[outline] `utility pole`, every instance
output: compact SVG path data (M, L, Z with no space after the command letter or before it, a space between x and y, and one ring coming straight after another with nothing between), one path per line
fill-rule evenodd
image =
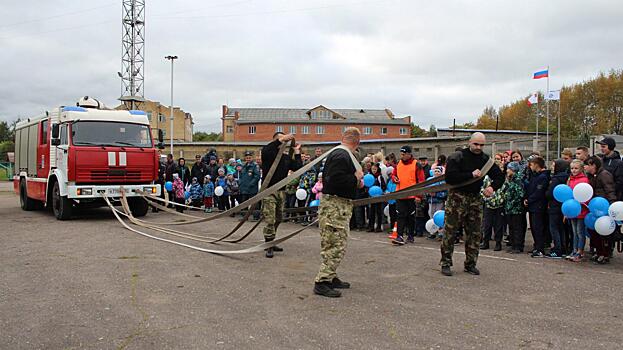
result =
M170 106L170 136L169 134L170 140L170 153L173 154L173 144L174 118L173 95L173 90L174 64L174 60L179 58L176 56L169 55L164 58L171 61L171 73L170 100L171 105Z
M122 7L123 11L122 18L122 64L121 71L117 73L121 80L121 97L118 99L123 102L127 110L139 109L140 105L144 102L144 53L145 31L145 0L122 0Z

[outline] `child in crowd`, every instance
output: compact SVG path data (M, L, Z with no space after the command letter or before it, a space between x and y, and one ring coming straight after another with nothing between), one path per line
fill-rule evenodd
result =
M374 203L370 205L369 215L369 219L368 232L382 232L383 211L385 203L380 202L378 203ZM386 183L381 171L380 166L377 162L371 165L371 170L370 174L374 176L375 180L373 186L376 186L380 187L382 191L386 191ZM376 228L374 227L376 222Z
M173 173L173 191L175 198L175 202L179 204L185 204L185 189L184 184L177 173ZM176 209L179 213L184 211L184 207L177 204Z
M211 176L207 174L204 178L203 193L204 208L204 212L208 213L212 213L213 203L214 188L214 184L211 180Z
M312 191L315 195L315 199L320 200L322 197L323 184L322 183L323 178L322 173L319 173L318 175L318 179L315 185L313 186Z
M230 208L234 208L236 205L236 201L238 198L240 192L238 179L235 178L233 173L229 173L227 176L227 191L229 195ZM230 215L233 217L235 214Z
M532 174L526 188L526 197L525 204L528 208L530 225L534 243L533 250L531 256L537 258L544 256L545 240L545 229L547 204L546 193L549 182L549 172L545 168L545 162L543 158L539 156L533 156L528 163Z
M389 212L389 229L391 233L397 221L396 204L396 200L388 200ZM391 193L396 191L396 185L392 179L393 167L388 167L386 171L386 175L388 176L388 181L385 193Z
M307 193L306 199L302 200L297 200L298 208L307 207L311 200L311 191L316 182L316 171L312 168L306 172L300 177L299 186L300 189L304 189ZM301 218L303 226L312 221L311 217ZM310 214L310 212L305 212L300 215L305 215Z
M504 196L504 209L509 229L509 235L511 246L509 252L515 254L522 253L524 249L525 235L522 222L525 220L525 213L523 205L523 200L525 192L522 180L523 176L522 165L516 161L508 163L506 173L506 180L502 188L502 192Z
M223 188L223 194L219 197L217 197L218 210L222 212L223 211L230 209L229 196L227 189L227 178L225 175L225 169L221 167L218 171L219 176L217 178L215 182L215 186Z
M578 217L571 219L571 224L573 232L573 250L571 255L569 255L569 259L575 262L579 262L584 256L585 241L587 232L584 223L584 219L588 212L587 203L582 203L582 209L580 214ZM567 183L572 189L580 183L590 183L584 171L584 162L575 158L571 163L570 168L570 175Z
M562 159L557 159L553 164L553 171L546 195L548 200L549 230L554 246L547 257L559 259L563 257L564 249L562 248L566 246L565 239L565 226L563 220L563 215L561 209L562 204L554 198L553 194L555 187L561 184L566 184L569 177L568 171L569 167L569 163Z
M600 197L607 199L610 204L616 201L616 187L613 175L604 168L602 161L598 156L591 156L586 161L585 169L588 174L590 184L593 188L593 198ZM605 264L609 263L611 237L598 234L595 230L587 229L590 235L591 245L595 250L595 255L590 259L597 264Z
M191 184L189 189L190 197L189 196L190 205L196 208L200 208L203 201L203 190L196 177L192 177Z
M492 232L495 243L494 251L501 251L502 247L501 245L502 241L505 221L504 212L504 199L503 192L501 188L496 191L491 196L485 197L484 190L492 185L492 181L487 174L484 179L480 192L481 196L484 201L484 206L482 224L482 233L483 237L480 245L480 249L483 250L489 249L489 243L492 237Z
M297 198L296 197L296 191L297 191L300 179L295 177L292 181L285 186L285 190L286 198L284 207L288 209L296 207ZM296 213L283 214L290 218L294 218L297 216ZM288 175L289 177L292 173L292 170L289 170Z

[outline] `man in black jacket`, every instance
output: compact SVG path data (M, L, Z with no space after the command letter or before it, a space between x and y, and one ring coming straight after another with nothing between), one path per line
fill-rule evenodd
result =
M479 194L484 180L480 179L479 181L460 187L449 190L445 213L445 233L441 246L441 253L442 257L440 263L444 275L451 276L452 257L456 232L456 228L462 223L466 232L465 245L466 258L464 266L464 271L474 275L479 275L480 273L476 266L481 238L481 226L483 201ZM490 158L482 150L485 144L485 135L477 131L471 136L468 148L456 152L448 158L446 172L446 184L457 185L486 174L481 174L481 170ZM493 165L487 173L493 185L484 189L484 195L489 197L504 184L504 176L499 167Z
M276 235L276 231L280 223L282 218L285 199L285 193L281 188L279 191L267 197L262 200L262 211L266 225L263 231L264 237L266 242L274 241ZM261 152L263 182L278 155L279 149L282 143L291 141L295 137L291 134L286 135L281 132L278 132L273 135L273 141L263 147ZM263 188L267 188L273 185L287 177L289 170L295 171L302 167L302 163L299 144L294 147L294 159L290 158L288 154L283 154L271 179L268 184L262 184ZM277 246L266 249L266 258L273 258L273 251L282 251L283 249Z
M598 156L602 159L604 169L611 173L614 178L615 182L616 194L617 200L623 200L623 164L619 152L615 150L616 144L615 139L608 137L605 138L595 142L600 145L600 147L602 154Z
M318 273L315 279L314 293L320 295L328 297L341 297L341 292L334 289L341 289L350 288L350 283L341 281L337 276L336 271L344 255L349 229L349 224L353 206L351 200L356 197L356 190L363 187L362 177L363 173L360 167L356 167L350 154L357 149L360 139L360 133L357 128L349 127L344 132L341 144L350 150L336 149L327 156L323 173L323 195L318 214L321 239L321 256L322 262Z
M196 160L191 169L191 178L197 178L198 182L202 187L203 185L205 175L208 175L208 171L207 164L203 163L202 159L200 155L196 155L194 160Z

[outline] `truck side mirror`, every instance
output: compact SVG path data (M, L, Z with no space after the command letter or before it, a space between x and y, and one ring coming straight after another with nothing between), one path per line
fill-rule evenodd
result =
M164 149L164 141L163 143L164 137L164 133L162 129L158 129L158 140L157 147L160 149Z
M56 146L60 145L60 140L59 136L60 132L59 131L60 129L58 124L52 124L51 133L51 145Z

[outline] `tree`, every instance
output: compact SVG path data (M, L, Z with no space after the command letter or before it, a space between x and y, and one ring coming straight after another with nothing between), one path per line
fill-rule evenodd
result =
M222 134L218 133L195 132L193 135L193 141L201 142L201 141L205 142L218 141L222 141Z
M431 124L429 128L428 135L430 137L436 137L437 135L437 130L435 126L436 125Z
M0 124L0 142L11 140L11 129L8 122L5 121L1 121Z
M411 137L415 138L420 137L424 137L428 136L426 130L413 123L411 123Z

